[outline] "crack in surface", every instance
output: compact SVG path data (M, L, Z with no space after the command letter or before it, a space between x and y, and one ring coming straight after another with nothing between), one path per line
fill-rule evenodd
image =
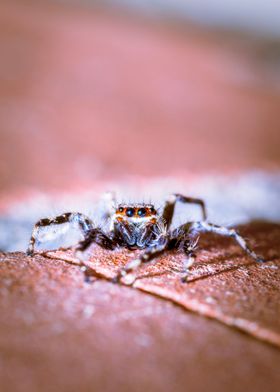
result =
M232 246L230 241L212 236L205 236L203 240L203 250L198 254L197 263L193 266L191 280L186 284L180 282L179 273L173 271L180 271L183 255L171 252L158 259L158 261L137 271L136 279L132 287L174 303L188 310L218 321L230 327L236 328L272 345L280 347L280 272L279 257L274 256L279 253L280 225L259 222L251 224L242 229L257 245L262 238L262 247L256 250L266 256L273 255L272 260L263 265L257 264L237 250L237 246ZM135 252L119 251L109 253L93 245L87 264L88 270L87 274L95 279L104 279L110 282L117 270L126 263ZM78 264L71 251L57 251L42 252L45 257L61 260L73 264ZM211 241L215 237L215 244Z

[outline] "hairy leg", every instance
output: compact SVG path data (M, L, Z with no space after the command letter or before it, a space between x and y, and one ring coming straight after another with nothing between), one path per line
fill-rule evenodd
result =
M190 224L186 224L181 226L173 230L170 236L168 247L170 249L176 249L184 252L185 258L183 264L183 274L182 279L181 277L182 282L186 282L190 274L189 268L192 266L195 261L196 256L195 251L199 238L198 233L191 233L189 230L191 226L191 222Z
M184 196L180 194L172 194L166 202L163 212L162 216L165 223L166 223L167 229L168 230L172 222L175 206L177 202L193 204L196 204L200 206L202 211L203 220L207 220L207 216L205 204L203 200L195 198L189 197Z
M33 229L29 244L27 251L28 256L34 254L34 248L39 235L39 233L42 227L45 227L67 223L77 223L81 229L84 235L93 228L93 224L91 220L83 214L79 213L66 213L53 218L44 218L38 221L35 225Z
M189 269L194 263L196 259L196 256L194 252L187 254L183 264L184 274L181 279L182 282L187 282L189 277L191 274L189 270Z
M257 255L248 245L243 237L237 233L237 231L233 229L215 225L210 223L204 222L195 222L190 225L191 224L187 224L189 232L193 234L196 233L209 232L217 234L222 236L229 237L233 238L240 247L257 262L263 262L267 261Z
M76 248L76 252L83 252L93 243L94 243L105 249L112 250L117 246L117 242L109 237L99 228L91 228L86 234L84 239L79 242Z
M164 238L161 242L161 244L159 244L151 248L149 248L140 255L138 259L134 259L128 262L123 268L119 270L118 274L113 278L113 282L116 283L120 281L123 278L137 269L143 264L149 263L150 262L162 254L168 249L167 244L168 244L166 239ZM131 284L133 283L135 279L129 283Z
M183 275L181 279L182 282L187 282L188 279L191 274L190 269L189 271L190 268L194 263L196 259L195 249L196 249L199 238L197 234L192 238L190 235L183 243L183 250L185 254L185 258L183 264Z
M105 234L100 228L93 228L88 232L83 240L79 242L75 249L75 256L79 259L82 270L84 272L85 282L89 282L92 275L92 269L88 266L85 263L87 256L85 252L90 245L94 243L103 248L109 250L113 250L117 246L117 242L112 239Z

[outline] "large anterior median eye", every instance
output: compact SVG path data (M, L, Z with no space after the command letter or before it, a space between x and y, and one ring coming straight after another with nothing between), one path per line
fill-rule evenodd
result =
M126 212L126 216L131 217L134 215L135 211L135 209L133 208L127 208Z
M139 208L137 214L141 217L142 217L146 215L146 209L144 208Z

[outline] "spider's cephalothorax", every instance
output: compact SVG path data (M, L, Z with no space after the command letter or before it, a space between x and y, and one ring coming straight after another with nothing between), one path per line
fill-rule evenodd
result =
M208 223L205 206L203 201L199 199L184 196L180 194L173 194L166 201L162 214L159 214L152 204L121 204L116 207L112 214L106 214L105 218L110 218L110 226L108 232L104 232L100 227L96 227L90 219L81 213L66 213L53 219L44 218L38 221L34 227L27 252L31 256L34 252L34 247L39 235L39 231L43 227L65 223L77 223L81 229L85 238L76 245L76 254L82 254L93 242L105 249L109 250L113 250L117 247L124 247L131 250L136 249L143 249L143 251L137 259L133 259L123 268L119 272L113 281L118 281L123 277L132 272L142 264L150 262L168 250L177 249L185 252L184 274L181 280L186 281L188 276L188 270L195 260L195 248L200 232L211 232L216 234L233 238L241 248L255 260L259 262L264 262L265 260L257 256L255 252L251 250L244 239L233 229ZM171 225L173 218L175 206L177 202L198 204L202 212L202 221L188 222L172 230Z
M159 217L153 205L149 204L130 204L128 205L120 204L111 219L110 231L112 236L116 238L121 245L130 249L142 249L153 245L156 241L160 233Z

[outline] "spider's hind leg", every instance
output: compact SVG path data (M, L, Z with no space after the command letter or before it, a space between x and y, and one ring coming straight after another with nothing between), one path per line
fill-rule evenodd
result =
M198 241L198 237L194 240L190 240L189 238L183 242L183 250L185 254L185 258L183 264L183 274L180 281L184 282L184 283L188 281L188 280L191 275L190 268L194 263L196 259L196 252L195 254L196 246Z
M196 257L195 251L196 251L198 240L199 238L198 233L191 233L189 230L191 224L187 223L187 224L181 226L175 229L171 234L170 249L176 249L180 251L184 252L185 256L183 263L182 279L181 277L182 282L186 282L191 274L189 270L195 261Z
M66 213L53 218L44 218L39 220L34 226L27 251L27 255L33 255L35 246L38 239L41 228L56 225L67 223L72 223L77 222L80 228L84 235L93 228L93 224L91 220L83 214L79 213Z
M195 222L191 224L190 228L190 232L196 233L205 232L215 233L215 234L227 237L229 237L233 238L240 247L252 258L256 261L259 262L266 262L263 258L258 256L249 246L246 241L237 231L233 229L220 226L205 222L201 221L203 222Z
M188 282L188 280L191 275L190 268L194 263L196 259L196 254L193 252L187 255L184 261L183 268L183 274L181 278L181 280L183 283Z

